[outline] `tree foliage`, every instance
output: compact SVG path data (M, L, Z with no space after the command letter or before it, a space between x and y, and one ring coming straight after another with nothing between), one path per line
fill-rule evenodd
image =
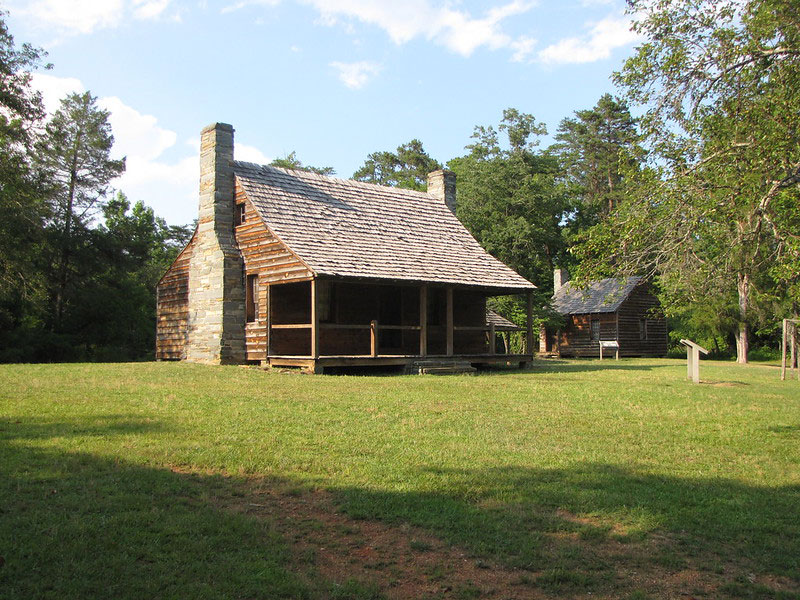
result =
M353 179L381 185L424 191L427 186L427 175L431 172L442 168L441 164L426 153L420 140L414 139L409 142L399 145L395 152L383 151L369 154L363 166L358 169L353 175Z
M537 150L538 136L546 134L545 125L536 122L533 116L514 109L506 109L498 127L476 126L467 155L449 161L448 166L457 174L457 213L460 219L486 250L528 279L538 285L536 307L547 305L552 292L552 274L554 265L563 262L566 245L561 226L571 206L558 182L558 161L552 154ZM550 314L541 309L538 316L544 318ZM505 134L505 143L501 142L500 132ZM515 313L506 307L505 314Z
M50 225L52 245L56 252L52 294L54 311L53 327L58 330L62 319L69 286L75 278L73 258L81 251L80 245L89 242L86 230L98 204L108 193L110 182L124 171L126 160L109 158L114 139L108 119L109 113L97 106L95 97L86 92L71 94L61 101L61 106L46 125L44 134L36 144L36 164L50 184L49 197L52 212Z
M638 171L646 155L640 145L638 127L625 102L608 94L604 94L592 109L576 111L574 117L562 119L555 137L557 141L551 148L560 158L565 180L572 198L577 200L576 213L573 218L574 225L580 229L594 224L612 212L625 197L627 179Z
M0 12L0 331L19 326L23 321L34 317L37 300L42 298L45 280L37 267L44 242L44 225L49 210L42 196L42 181L31 167L29 158L34 128L43 114L41 98L30 86L30 72L40 66L45 53L27 44L18 49L3 19L4 13Z
M762 298L775 297L775 286L798 299L798 204L800 188L800 16L793 0L752 0L748 2L632 0L629 10L640 17L635 28L647 39L616 76L630 101L646 107L641 124L649 146L654 173L641 177L634 193L615 213L612 220L592 231L578 253L591 271L612 270L657 276L669 308L700 306L709 302L734 308L738 361L746 363L749 333Z
M297 170L311 172L322 175L330 176L335 174L333 167L317 167L303 164L301 160L297 158L295 150L284 156L273 160L269 165L292 170Z

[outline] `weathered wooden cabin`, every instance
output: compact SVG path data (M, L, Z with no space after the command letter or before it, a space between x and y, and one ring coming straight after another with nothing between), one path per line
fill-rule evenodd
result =
M199 221L194 236L158 284L156 358L214 363L258 363L277 366L300 366L318 373L328 366L412 365L421 359L459 360L472 364L526 362L532 360L531 293L535 286L486 252L455 217L455 175L442 170L429 174L427 193L385 187L233 160L233 128L219 123L202 131ZM492 334L497 326L487 321L486 301L489 296L528 294L528 346L524 354L498 354Z
M666 356L668 343L667 325L658 300L652 292L647 282L640 277L612 278L591 282L587 288L574 287L567 279L566 271L558 268L554 274L554 293L551 306L566 319L564 327L556 331L547 331L540 341L540 352L553 352L562 356L595 357L600 355L600 342L617 342L620 356Z

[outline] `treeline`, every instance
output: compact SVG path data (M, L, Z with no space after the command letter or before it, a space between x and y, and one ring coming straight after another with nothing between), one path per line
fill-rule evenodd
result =
M667 3L633 0L628 2L643 42L613 77L621 96L603 95L594 106L561 120L548 147L539 146L548 129L531 115L510 107L497 124L476 126L465 153L445 163L458 177L458 216L488 251L537 284L537 320L557 326L560 318L548 309L554 267L566 267L580 283L605 276L642 275L652 280L669 317L673 338L689 337L721 354L746 362L750 347L777 349L781 318L797 316L800 308L800 72L800 19L795 0L683 0ZM109 157L113 139L106 114L89 93L69 96L46 123L39 96L31 90L29 72L41 65L42 53L26 44L18 48L0 19L0 361L122 360L152 357L156 282L191 234L191 227L169 227L141 202L132 206L122 194L109 199L109 182L123 172L125 162ZM443 166L415 138L394 150L371 153L352 177L379 184L425 190L426 174ZM293 152L272 164L330 174L332 168L304 166ZM522 324L523 310L511 299L496 307Z
M109 199L109 182L124 172L125 162L110 157L113 138L106 111L100 109L91 93L68 95L53 116L46 121L40 95L30 88L30 71L41 66L42 52L25 44L17 49L4 21L0 17L0 361L129 360L153 356L156 283L191 234L189 227L170 227L141 202L132 205L121 192Z

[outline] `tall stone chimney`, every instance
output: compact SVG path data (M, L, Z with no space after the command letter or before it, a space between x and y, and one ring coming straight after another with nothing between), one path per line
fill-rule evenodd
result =
M454 172L443 169L429 173L427 177L427 193L434 196L444 202L455 215L456 209L456 176Z
M245 308L242 259L235 242L233 227L234 218L233 129L231 125L216 122L201 131L199 205L198 227L189 267L188 303L189 307L186 357L188 361L218 364L242 363L245 359Z
M569 281L569 274L566 268L554 268L554 294Z

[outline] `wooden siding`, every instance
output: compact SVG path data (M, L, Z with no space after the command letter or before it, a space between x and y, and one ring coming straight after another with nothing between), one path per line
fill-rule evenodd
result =
M658 299L650 292L646 286L642 285L634 289L618 309L620 356L663 356L667 355L668 338L666 321L663 315ZM646 339L641 339L640 332L640 319L646 322L647 334Z
M598 321L600 329L599 334L599 339L605 341L616 340L616 313L599 313L597 314L568 315L566 325L558 337L558 347L561 355L566 356L586 357L599 356L599 340L591 340L591 321Z
M246 344L246 356L248 361L259 361L267 359L267 336L268 288L287 283L310 280L313 275L306 265L279 240L267 228L237 181L235 188L235 204L244 206L244 222L235 226L235 238L243 258L245 275L258 275L257 311L255 321L247 323L245 328ZM301 336L301 332L281 333L274 336L279 345L284 345L287 338L293 340Z
M564 329L557 334L557 349L562 356L589 357L599 357L599 342L591 339L591 322L596 319L600 325L600 341L618 341L620 348L620 356L664 356L667 352L667 325L658 301L645 285L638 285L621 304L616 313L575 314L566 316L567 321ZM642 337L640 321L646 328L646 337Z
M189 265L195 241L193 237L168 270L157 286L157 315L156 360L179 360L184 358L186 337L188 329L188 307Z

